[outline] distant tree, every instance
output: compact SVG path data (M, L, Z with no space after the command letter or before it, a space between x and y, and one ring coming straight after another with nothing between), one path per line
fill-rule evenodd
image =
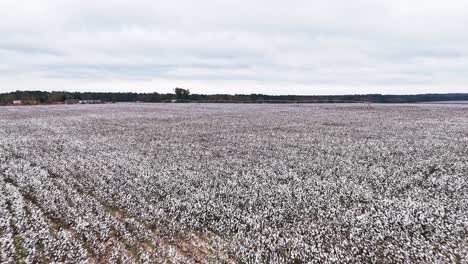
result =
M53 103L62 102L66 100L66 96L64 92L52 92L48 95L47 102L48 103Z
M179 88L175 88L174 90L176 97L176 99L189 99L190 97L190 91L187 89Z
M214 102L260 102L264 101L291 102L356 102L387 103L408 103L434 101L468 101L468 93L450 94L430 94L408 95L392 95L370 94L343 95L325 96L304 96L282 95L246 94L238 94L234 95L224 94L190 94L189 89L175 88L173 93L160 94L155 92L153 93L113 93L91 92L70 92L58 91L54 92L34 91L17 91L6 93L0 93L0 105L6 105L11 104L13 100L22 100L26 103L34 104L63 102L67 99L96 100L101 100L104 102L132 102L136 101L147 102L167 102L174 99L183 100Z

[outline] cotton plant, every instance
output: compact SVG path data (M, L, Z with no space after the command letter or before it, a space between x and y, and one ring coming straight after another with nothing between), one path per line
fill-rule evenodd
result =
M0 112L0 262L100 262L147 263L171 261L177 263L212 262L282 263L293 262L322 263L363 262L465 262L467 257L468 165L466 128L468 124L468 108L461 106L394 105L365 108L355 105L191 105L167 104L161 105L118 104L43 107L37 112L34 107L9 107L7 112Z

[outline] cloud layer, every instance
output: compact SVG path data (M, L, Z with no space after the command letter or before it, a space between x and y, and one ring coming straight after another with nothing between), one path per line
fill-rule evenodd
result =
M468 2L463 0L439 1L368 0L346 1L331 0L325 1L304 0L278 1L257 0L253 4L230 0L171 1L139 0L130 1L52 0L31 1L17 0L2 0L0 4L0 92L21 89L101 91L169 92L174 86L182 86L199 93L329 94L354 93L413 93L436 92L468 92Z

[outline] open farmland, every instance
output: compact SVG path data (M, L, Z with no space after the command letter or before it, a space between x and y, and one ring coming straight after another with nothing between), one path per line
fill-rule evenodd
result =
M217 104L114 104L110 105L72 105L0 108L0 263L27 262L145 262L245 262L249 263L320 262L450 262L467 263L468 252L468 105L373 105L370 109L365 105L240 105Z

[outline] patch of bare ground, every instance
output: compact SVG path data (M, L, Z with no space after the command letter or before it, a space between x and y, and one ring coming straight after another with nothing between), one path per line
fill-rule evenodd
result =
M127 226L131 228L127 229L132 233L131 223L136 221L144 227L143 231L149 234L148 238L139 239L137 244L129 244L124 242L125 246L135 261L143 261L138 257L143 253L154 255L164 256L164 262L183 263L202 263L213 262L234 263L236 262L222 251L213 246L213 242L218 242L222 241L214 235L206 233L192 232L185 234L180 234L174 237L170 238L163 234L156 228L132 216L123 209L107 205L105 210ZM112 238L118 241L120 236L116 235Z

